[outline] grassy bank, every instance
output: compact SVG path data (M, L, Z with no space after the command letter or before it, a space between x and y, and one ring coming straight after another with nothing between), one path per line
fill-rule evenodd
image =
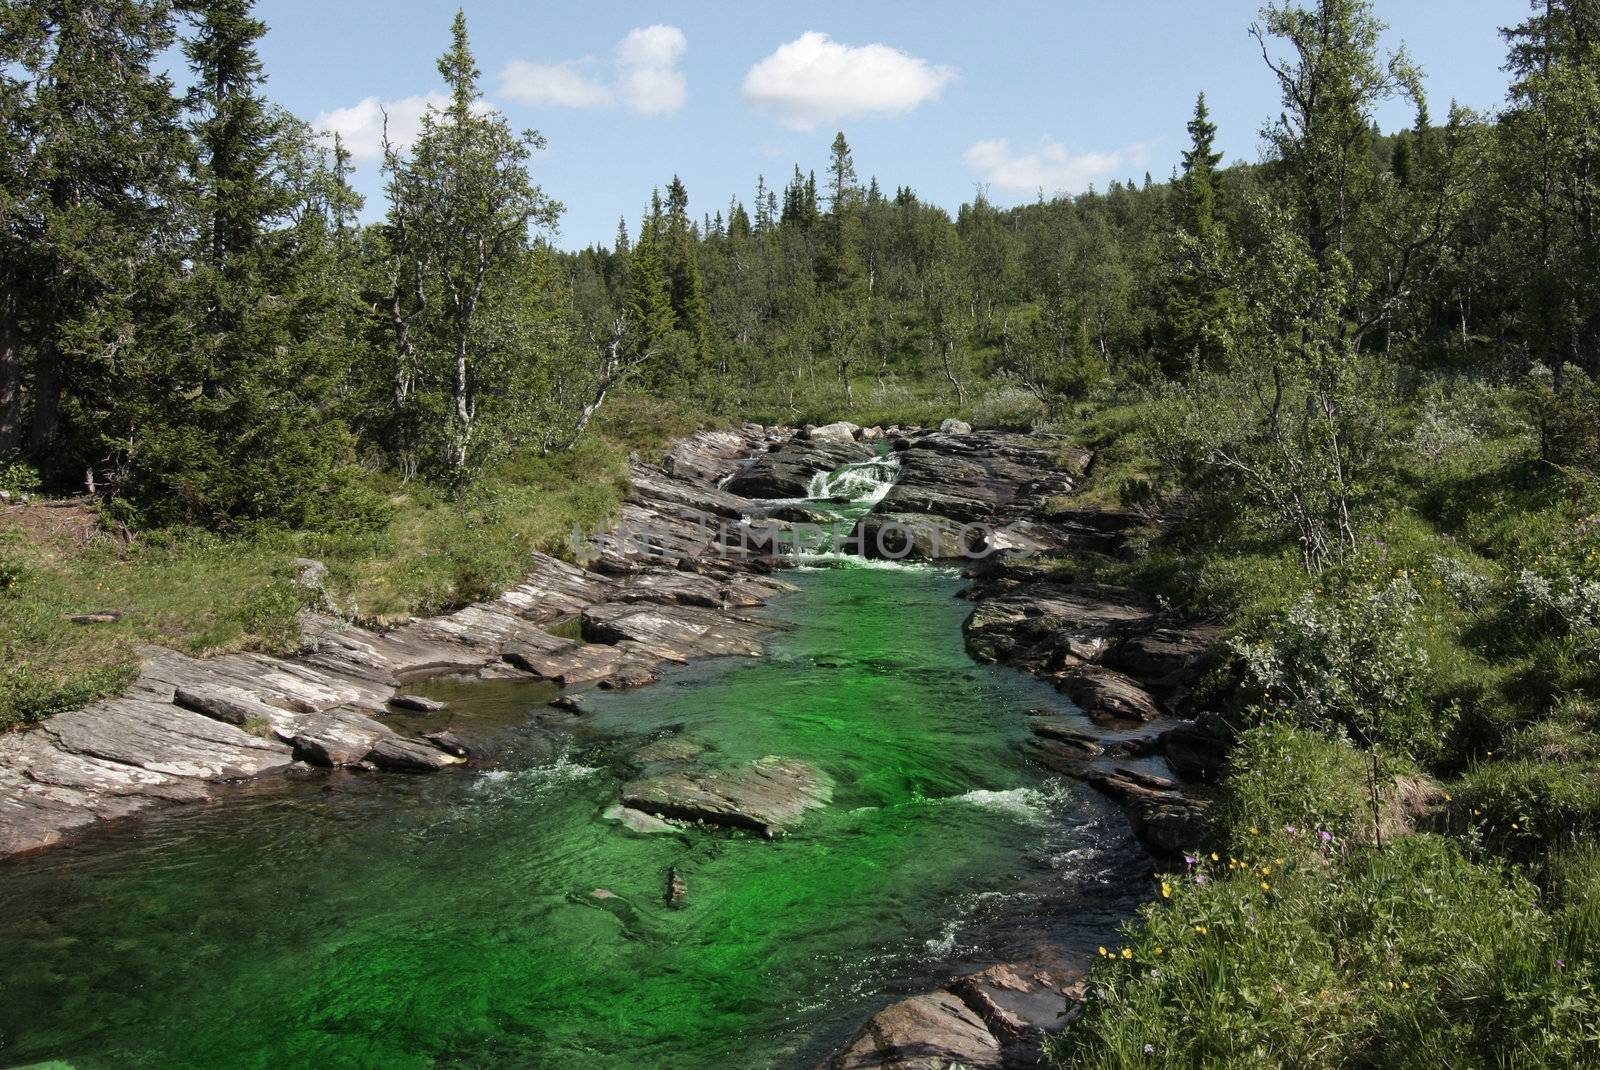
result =
M497 594L518 581L533 550L567 556L574 524L590 529L612 517L627 491L627 453L660 451L670 438L698 429L701 417L669 406L623 401L605 413L598 433L570 453L513 455L457 495L374 472L366 483L384 504L375 522L326 531L261 530L228 536L188 528L131 532L102 523L100 509L83 501L36 502L0 513L0 731L121 691L138 674L138 647L154 643L198 655L244 650L286 652L300 644L299 615L317 595L294 584L296 558L313 558L328 566L327 591L344 613L379 626L413 615L435 615ZM115 621L75 623L73 617L117 614Z
M1080 571L1150 590L1174 605L1229 623L1228 656L1204 687L1204 703L1240 732L1206 843L1196 844L1187 866L1153 885L1153 901L1093 969L1088 1006L1054 1051L1060 1067L1341 1066L1600 1066L1600 559L1600 499L1591 476L1542 461L1538 399L1523 387L1464 383L1419 389L1391 414L1393 447L1372 469L1358 501L1359 545L1346 562L1313 576L1258 517L1196 498L1171 474L1159 437L1172 421L1157 399L1119 400L1080 415L1074 434L1102 451L1088 497L1112 504L1161 507L1170 519L1143 532L1128 559L1075 562Z

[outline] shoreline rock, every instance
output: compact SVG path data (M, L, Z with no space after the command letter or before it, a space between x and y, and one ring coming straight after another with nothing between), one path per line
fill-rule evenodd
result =
M752 454L772 446L778 432L748 424L735 431L705 432L673 444L660 465L630 464L633 493L621 511L621 528L659 533L651 544L614 546L602 539L586 567L535 553L523 581L496 599L378 633L325 615L307 618L304 651L286 657L238 653L203 660L160 648L147 648L142 674L125 695L52 717L32 729L0 736L0 857L49 847L87 826L169 804L210 799L226 783L282 773L300 760L314 764L403 773L431 772L465 764L476 746L445 731L401 735L378 719L393 713L436 714L435 704L401 689L416 681L453 674L633 688L654 682L659 666L707 656L759 654L763 626L740 613L791 589L754 550L718 543L722 523L745 513L752 504L719 485L742 472ZM809 482L808 465L833 467L834 457L872 452L853 440L807 444L782 459L786 477ZM557 638L550 630L581 620L586 642ZM307 582L320 581L317 562L296 562Z

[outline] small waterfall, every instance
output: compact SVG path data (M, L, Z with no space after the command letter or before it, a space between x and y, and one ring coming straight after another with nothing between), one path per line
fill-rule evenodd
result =
M849 464L835 471L819 473L812 479L808 489L808 500L828 500L843 504L872 506L880 501L894 485L900 466L898 458L891 454L865 461Z

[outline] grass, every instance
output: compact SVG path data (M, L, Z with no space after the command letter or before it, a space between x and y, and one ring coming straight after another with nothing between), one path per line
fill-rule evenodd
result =
M388 519L377 528L311 532L268 530L228 538L193 530L156 530L124 536L102 529L87 507L42 502L0 520L0 730L19 727L123 690L137 676L140 647L151 643L202 656L244 650L290 652L300 645L299 616L317 596L295 585L293 561L307 556L329 566L328 592L346 615L382 627L415 615L433 615L494 596L518 581L533 550L568 556L574 525L590 530L612 518L627 490L626 463L629 452L658 453L670 438L696 430L704 421L692 412L623 397L605 414L598 433L569 454L516 456L488 471L459 497L374 472L368 481L388 502ZM105 611L121 614L115 622L78 624L68 618Z

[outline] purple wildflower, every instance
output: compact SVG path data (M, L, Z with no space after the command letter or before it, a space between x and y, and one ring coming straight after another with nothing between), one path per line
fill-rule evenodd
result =
M1319 840L1324 843L1331 842L1333 838L1331 834L1325 830L1319 830L1318 833Z
M1195 883L1198 885L1203 885L1208 883L1208 879L1205 874L1200 874L1195 877Z

